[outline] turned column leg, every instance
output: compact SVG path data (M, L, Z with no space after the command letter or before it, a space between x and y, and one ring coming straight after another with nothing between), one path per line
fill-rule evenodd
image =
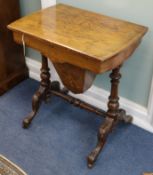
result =
M119 102L118 91L119 79L121 78L121 74L119 73L120 67L114 69L110 75L111 81L111 92L109 98L108 106L108 110L106 114L106 117L104 123L100 126L98 134L98 142L96 147L90 154L87 159L89 169L90 168L91 168L98 157L106 141L107 137L112 130L116 123L117 123L119 111Z
M34 118L38 111L40 107L42 100L46 100L47 99L47 95L49 91L51 83L50 82L50 75L49 71L48 62L47 58L44 56L42 56L42 60L41 75L40 74L41 78L40 86L39 88L33 96L32 101L32 111L23 121L23 128L28 128L30 124Z

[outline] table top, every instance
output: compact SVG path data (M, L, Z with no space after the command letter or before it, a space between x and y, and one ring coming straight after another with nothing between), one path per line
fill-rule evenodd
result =
M102 15L62 4L58 4L58 5L44 9L29 15L18 20L9 25L8 28L14 31L14 37L17 42L21 43L23 39L20 34L24 34L25 38L25 44L36 49L37 49L45 55L50 57L55 62L65 62L73 64L83 68L85 68L97 73L103 72L116 66L121 63L130 56L137 46L139 42L143 36L147 31L146 27L125 21ZM46 46L48 49L43 47L42 43L38 42L47 42ZM107 66L102 64L107 62ZM40 45L36 47L36 40L38 45ZM63 53L63 58L62 56L59 52ZM123 54L126 50L128 53ZM55 46L58 51L55 51ZM31 36L34 40L32 42ZM113 66L109 67L111 63ZM49 49L49 44L51 48ZM29 41L31 38L31 42ZM53 52L55 53L48 53Z

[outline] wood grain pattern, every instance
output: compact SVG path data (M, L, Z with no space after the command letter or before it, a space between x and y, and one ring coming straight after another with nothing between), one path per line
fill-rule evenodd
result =
M42 101L47 99L48 91L50 88L50 83L51 85L50 78L50 72L49 72L50 70L48 66L48 61L46 57L44 56L42 56L42 60L41 75L40 73L41 80L39 88L35 93L33 96L32 101L32 110L28 115L23 121L23 128L28 128L32 121L36 115L41 105Z
M111 81L111 90L108 103L108 109L106 114L106 118L104 122L101 125L99 129L98 136L98 142L95 148L89 155L87 159L89 168L93 168L92 167L97 159L101 151L104 146L106 141L109 134L115 126L117 124L119 112L119 102L118 91L119 81L121 77L120 71L120 67L114 69L110 75Z
M97 73L101 73L112 69L121 64L124 60L128 58L135 49L140 41L142 37L146 32L147 28L142 26L121 20L83 10L66 5L62 4L58 4L58 5L39 11L21 19L9 25L8 28L14 31L14 38L18 43L22 43L22 37L23 33L26 45L36 49L40 51L44 55L50 58L53 62L66 63L72 64L82 68L85 68L93 72ZM115 63L111 62L115 60Z
M87 109L98 114L102 114L99 110L74 98L67 94L67 90L63 92L60 89L59 82L50 82L50 76L47 61L47 56L52 61L65 86L73 92L77 93L81 93L88 89L91 86L96 74L111 70L113 71L110 76L111 80L111 87L110 96L108 102L108 110L105 114L105 121L99 128L97 145L89 155L87 159L88 167L91 168L98 157L109 135L119 121L131 122L132 118L131 116L127 116L125 110L119 108L119 100L118 91L119 81L121 77L120 71L120 66L134 51L138 46L143 36L147 32L147 28L139 25L90 12L62 4L45 9L23 18L9 25L9 27L13 32L15 41L21 44L23 37L27 46L29 46L38 50L43 54L41 74L41 81L39 90L35 94L33 98L32 108L32 112L24 119L23 124L24 128L28 127L34 118L40 106L41 101L46 100L53 94L63 98L76 106Z
M62 82L68 89L74 93L82 93L91 87L94 80L96 76L94 73L85 69L65 63L61 64L62 63L53 63L56 70L58 74L61 78Z

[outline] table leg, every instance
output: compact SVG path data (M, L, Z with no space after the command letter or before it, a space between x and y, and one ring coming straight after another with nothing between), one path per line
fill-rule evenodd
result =
M119 111L118 120L123 121L125 123L131 123L133 119L134 118L130 115L127 115L125 110L123 109L119 109Z
M42 56L42 60L41 75L41 79L40 86L39 88L33 96L32 101L32 111L23 121L23 128L28 128L30 124L34 118L38 111L40 107L42 100L47 100L48 93L50 90L51 83L50 80L50 75L49 71L48 62L47 58L44 56Z
M90 167L91 169L94 163L98 157L106 141L107 137L112 130L116 124L118 120L119 110L119 104L118 89L119 81L121 77L121 75L119 71L120 69L120 67L119 67L115 69L114 69L110 75L111 81L111 92L109 98L108 106L108 110L106 114L106 117L104 123L100 126L98 134L98 142L96 147L90 154L87 159L89 169Z

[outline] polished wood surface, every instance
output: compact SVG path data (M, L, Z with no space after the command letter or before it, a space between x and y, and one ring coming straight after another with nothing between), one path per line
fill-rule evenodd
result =
M88 104L80 100L70 96L67 89L61 89L60 86L59 82L55 82L55 81L51 82L50 79L50 74L47 59L45 56L42 56L42 60L41 77L40 87L39 88L33 96L32 101L32 110L29 114L23 121L23 128L28 128L35 117L39 109L42 102L43 101L47 102L50 98L54 95L61 97L70 103L76 106L87 110L91 112L93 112L100 116L106 117L105 121L101 125L99 129L98 137L98 141L96 146L87 158L88 168L92 168L102 149L105 143L108 136L115 126L116 126L117 122L122 121L126 123L131 123L132 119L132 116L128 115L126 115L126 111L122 109L119 109L119 102L118 91L119 79L121 78L121 74L119 72L120 67L114 69L110 75L111 79L111 91L108 104L108 111L106 112Z
M26 128L28 127L33 119L37 113L41 104L41 103L44 99L45 101L47 100L48 92L50 89L51 82L50 81L50 75L49 70L50 70L48 66L48 62L46 57L42 56L42 60L41 75L40 73L41 80L39 89L37 90L33 96L32 101L32 112L24 119L23 123L23 127Z
M89 168L91 168L96 160L101 151L104 146L105 145L108 134L112 131L113 128L116 124L118 120L119 103L118 90L119 81L121 77L120 71L120 67L119 67L115 69L114 69L110 75L111 81L111 92L109 98L108 106L108 110L106 114L106 118L104 122L100 127L99 129L98 136L98 142L95 148L90 154L87 159Z
M26 67L22 48L13 41L12 33L7 29L7 25L13 21L19 18L19 1L17 0L6 1L4 0L0 0L0 8L1 6L0 15L0 95L1 95L15 85L28 76L28 71Z
M33 97L32 104L32 111L23 121L23 127L27 128L34 118L39 109L40 105L43 100L46 101L53 95L59 96L76 106L83 108L100 115L105 115L105 121L100 126L98 133L97 145L91 152L87 158L88 167L91 168L98 157L109 135L120 120L127 123L131 122L133 118L129 115L126 115L126 110L120 109L118 92L119 86L119 81L121 77L120 68L124 61L132 54L139 44L143 36L146 32L147 28L139 25L90 12L65 5L59 3L59 5L42 10L19 20L9 25L9 27L13 32L15 41L21 44L24 41L26 45L36 49L42 53L42 57L41 80L40 87ZM108 100L108 108L107 112L97 109L92 106L85 103L68 95L68 89L70 90L75 93L81 93L88 89L92 84L96 74L105 72L105 71L112 70L110 75L111 81L111 85L110 96ZM47 57L52 61L63 83L67 88L67 89L61 90L58 82L50 82L50 75L48 66Z
M24 33L24 39L27 46L34 48L38 50L44 55L50 58L54 62L64 63L68 63L91 71L97 73L101 73L114 68L118 66L126 59L131 55L138 45L142 37L146 32L147 28L139 25L117 19L87 11L76 8L64 4L60 4L53 7L48 8L32 14L21 19L9 25L8 28L14 31L14 38L18 43L22 43L22 38Z
M91 87L96 76L96 74L92 72L85 69L83 69L79 67L66 63L53 63L54 66L58 74L61 78L62 82L68 89L74 93L82 93L89 89Z

